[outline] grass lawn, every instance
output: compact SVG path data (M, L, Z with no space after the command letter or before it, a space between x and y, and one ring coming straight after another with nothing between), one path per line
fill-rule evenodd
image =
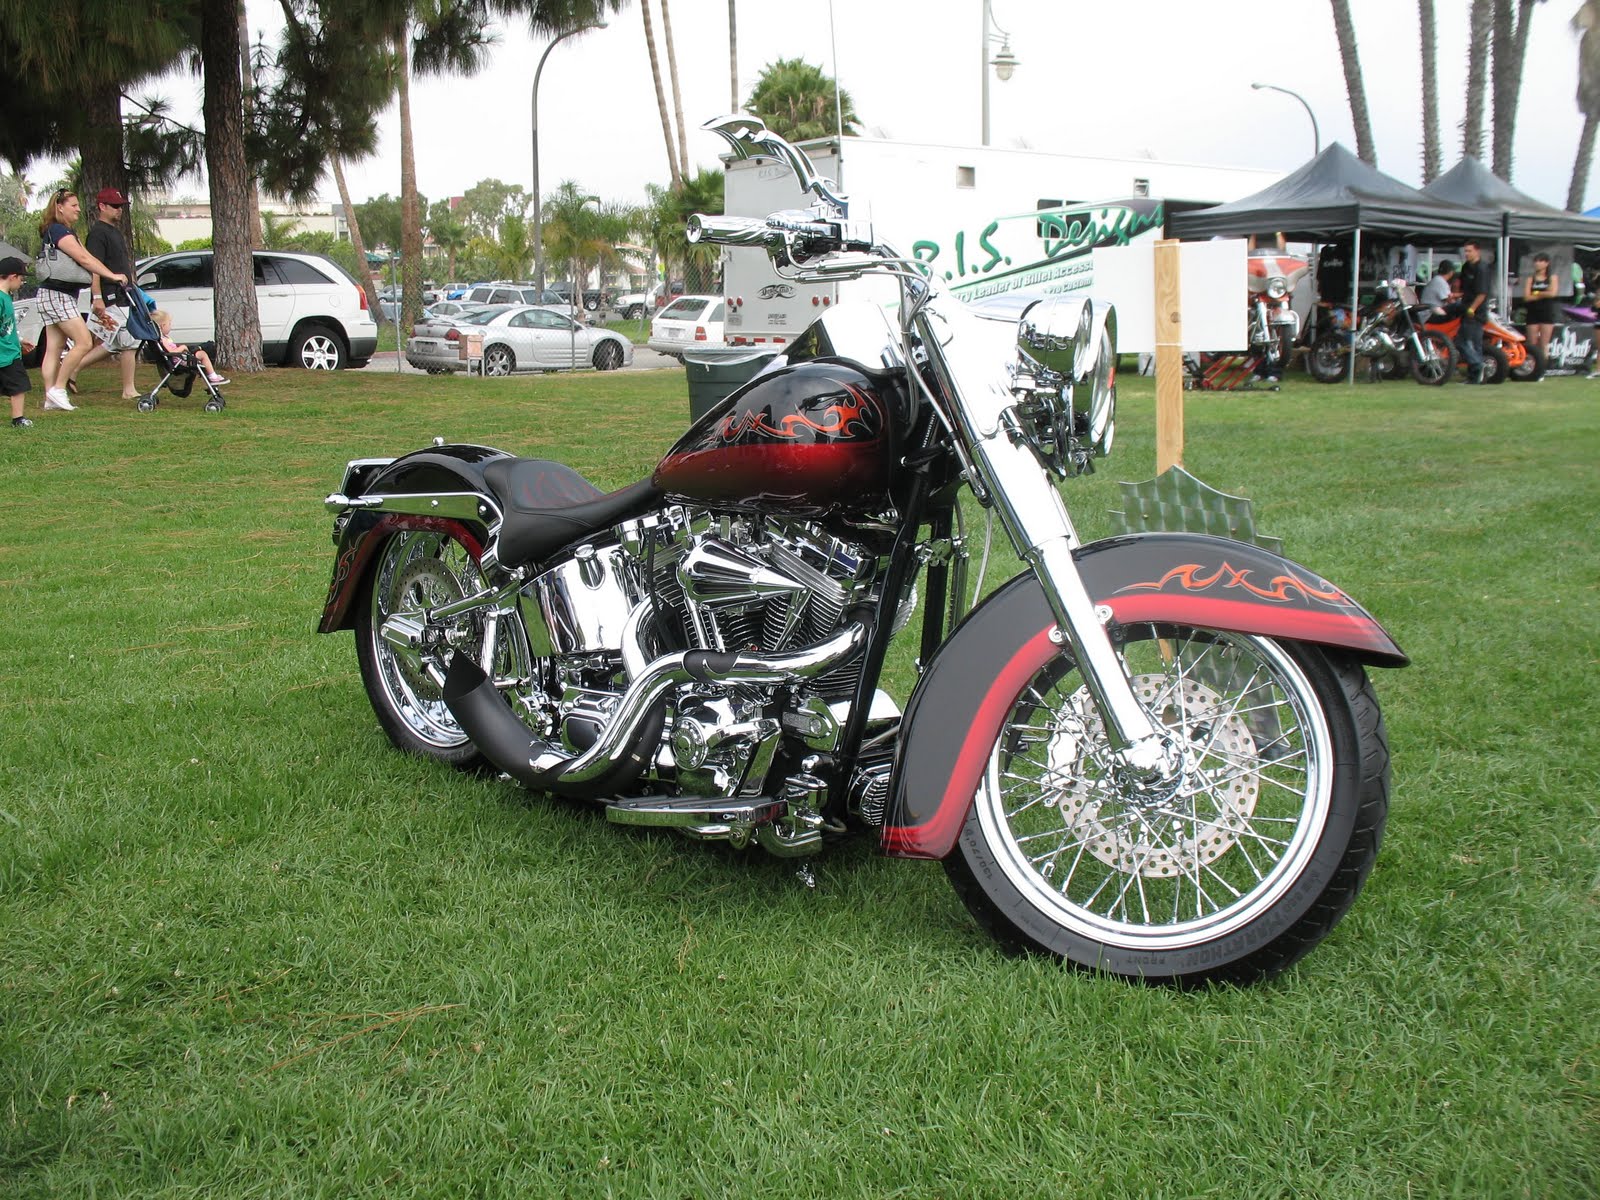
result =
M32 431L0 431L0 729L0 1197L882 1196L1571 1197L1600 1195L1600 778L1600 552L1600 384L1574 378L1492 388L1289 384L1281 394L1188 395L1188 469L1220 488L1254 498L1259 527L1372 608L1416 664L1378 677L1395 759L1394 805L1378 865L1356 907L1325 944L1273 986L1183 994L1128 986L997 953L961 907L936 864L887 862L861 844L820 860L815 893L797 884L792 863L606 824L591 811L402 757L388 748L364 699L350 637L314 634L332 563L322 502L348 457L400 453L437 436L569 460L605 489L644 475L687 421L681 372L491 379L277 371L236 381L220 416L174 399L146 417L117 402L113 375L90 373L81 413L39 413ZM1117 454L1066 493L1087 537L1107 533L1118 481L1153 474L1152 381L1125 377Z

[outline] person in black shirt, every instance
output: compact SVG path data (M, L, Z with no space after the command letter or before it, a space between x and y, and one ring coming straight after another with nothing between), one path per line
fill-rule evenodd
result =
M112 280L96 274L91 281L92 309L88 324L100 341L79 363L80 368L115 356L120 370L122 400L136 400L140 397L135 384L138 341L124 331L129 300L124 290ZM126 244L119 224L128 200L119 190L107 187L97 193L97 217L84 240L86 249L113 270L133 277ZM76 375L66 383L70 390L77 391Z
M1555 315L1556 280L1551 270L1551 259L1547 253L1539 252L1534 255L1533 269L1524 282L1524 298L1526 302L1526 330L1529 350L1542 362L1547 355L1549 343L1553 334Z
M1484 322L1480 314L1487 295L1480 247L1476 241L1463 242L1463 263L1459 272L1461 301L1463 308L1456 343L1468 365L1468 383L1482 383L1484 370L1483 341Z

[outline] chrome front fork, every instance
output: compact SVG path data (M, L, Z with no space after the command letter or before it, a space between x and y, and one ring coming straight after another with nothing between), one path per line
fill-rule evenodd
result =
M1030 448L1014 434L1004 414L1016 403L1007 376L994 370L994 344L968 323L979 319L955 310L918 317L918 331L929 352L929 361L949 397L956 397L950 416L961 426L958 436L967 444L982 492L1000 509L1004 524L1019 553L1039 577L1057 624L1057 637L1069 644L1122 765L1138 776L1153 777L1172 773L1176 754L1134 693L1128 675L1077 569L1072 553L1079 541L1060 494Z

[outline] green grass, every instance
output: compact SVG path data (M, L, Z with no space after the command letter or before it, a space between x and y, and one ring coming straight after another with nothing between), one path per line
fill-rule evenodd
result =
M1379 865L1347 920L1307 960L1270 987L1182 994L1131 987L996 953L931 864L887 862L860 845L822 859L814 894L779 860L607 825L592 812L398 756L380 735L359 684L350 637L314 634L331 563L326 495L348 457L403 452L436 435L569 460L607 489L645 474L687 420L679 372L500 380L272 372L236 382L219 417L177 399L145 417L116 402L113 377L91 374L81 413L43 414L30 432L0 431L0 723L0 1196L13 1197L907 1196L1574 1197L1600 1193L1600 855L1598 848L1600 385L1574 378L1490 389L1291 385L1280 394L1188 395L1188 468L1216 486L1254 498L1260 527L1372 608L1416 661L1378 679L1395 757L1394 805ZM1066 493L1086 535L1107 533L1117 481L1153 473L1151 381L1125 378L1117 455Z

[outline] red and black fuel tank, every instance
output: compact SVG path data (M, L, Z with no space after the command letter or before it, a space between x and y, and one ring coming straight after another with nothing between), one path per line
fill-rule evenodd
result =
M851 364L837 361L806 361L761 375L745 384L698 419L655 469L653 483L675 501L729 508L813 515L882 509L887 505L898 440L897 419L906 410L899 394L904 385L892 374L870 374Z

